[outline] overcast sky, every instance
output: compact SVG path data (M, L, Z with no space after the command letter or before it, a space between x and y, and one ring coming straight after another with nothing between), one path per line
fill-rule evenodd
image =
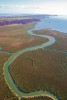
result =
M31 13L34 14L54 14L63 15L67 15L67 0L0 0L0 13L16 13L31 14Z

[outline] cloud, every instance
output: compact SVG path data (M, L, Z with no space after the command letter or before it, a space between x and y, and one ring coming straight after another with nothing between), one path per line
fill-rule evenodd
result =
M25 5L0 5L0 13L1 11L5 12L18 13L33 13L40 14L38 13L45 14L60 14L65 15L67 12L67 3L65 2L45 2L47 3L34 4L36 5L32 4L34 5L29 4Z
M41 7L39 7L36 5L37 6L33 5L34 6L28 5L0 5L0 9L4 9L4 8L8 9L9 7L9 9L14 8L25 9L29 8L28 9L32 8L30 9L39 9Z
M8 9L9 7L9 9L14 8L24 8L26 6L22 5L24 6L14 5L0 5L0 9L4 9L4 8Z

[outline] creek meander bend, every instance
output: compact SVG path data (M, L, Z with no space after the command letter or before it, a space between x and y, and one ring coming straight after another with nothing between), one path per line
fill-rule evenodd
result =
M3 69L4 73L5 80L8 86L13 93L17 96L18 96L19 100L20 99L23 97L27 98L31 98L35 96L35 97L44 96L52 98L52 100L59 100L58 97L51 93L45 90L42 90L28 93L23 92L19 91L15 84L14 83L9 71L10 64L20 55L26 52L27 52L38 49L43 48L44 48L51 45L55 43L55 38L50 36L44 35L38 35L33 33L32 31L36 29L30 29L32 30L28 30L28 34L34 36L32 35L39 37L37 36L41 37L48 38L48 42L45 43L40 45L28 48L24 49L23 49L12 54L10 58L5 62L4 67Z

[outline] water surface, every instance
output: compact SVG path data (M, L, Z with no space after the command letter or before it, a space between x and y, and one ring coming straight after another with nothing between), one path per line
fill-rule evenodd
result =
M48 29L46 28L53 30L55 30L60 32L67 33L67 16L50 16L52 17L42 19L39 23L37 23L35 30L42 29Z

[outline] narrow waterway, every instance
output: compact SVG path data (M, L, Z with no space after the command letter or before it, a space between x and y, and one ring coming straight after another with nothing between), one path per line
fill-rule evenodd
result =
M4 66L4 70L3 68L4 72L5 80L8 86L13 93L20 98L24 97L27 98L33 97L36 96L46 96L52 98L54 100L59 100L55 95L51 93L46 91L45 89L44 91L42 90L28 93L26 93L22 91L22 92L18 90L18 87L17 89L16 85L13 80L10 74L9 69L11 63L20 55L26 52L27 52L38 49L43 48L44 48L51 45L55 43L55 38L50 36L44 35L38 35L33 33L32 31L36 29L35 27L34 29L28 30L28 34L34 36L32 35L39 37L48 38L48 42L45 43L40 45L31 47L29 48L23 49L19 51L18 51L13 54L12 55L5 63Z

